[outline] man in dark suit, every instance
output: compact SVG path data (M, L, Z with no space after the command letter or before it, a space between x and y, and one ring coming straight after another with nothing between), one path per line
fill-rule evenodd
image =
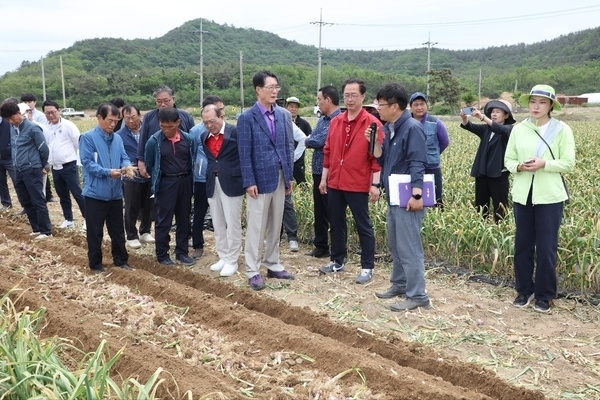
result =
M245 242L245 253L246 275L252 289L261 290L265 288L265 283L259 272L263 247L266 246L262 262L268 270L267 278L294 279L293 275L286 271L279 261L279 240L283 214L285 195L291 193L293 182L293 131L291 115L287 110L276 105L277 94L281 88L276 75L269 71L258 71L253 78L253 84L257 98L255 105L241 115L237 122L238 140L238 147L244 188L247 194L247 228ZM266 233L266 245L262 245Z
M209 104L203 108L202 113L203 124L206 129L201 136L202 143L208 163L206 177L206 194L211 211L214 229L215 247L220 260L209 268L213 271L220 271L220 275L225 277L233 275L237 270L242 241L242 233L241 218L243 198L245 191L243 186L238 149L237 131L235 126L225 122L223 112L217 105Z

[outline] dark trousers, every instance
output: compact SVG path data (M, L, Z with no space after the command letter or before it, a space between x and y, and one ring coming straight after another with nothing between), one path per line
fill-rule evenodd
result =
M328 196L321 194L318 187L320 183L322 175L320 174L313 174L313 197L314 219L313 225L314 229L314 240L313 242L315 247L320 249L329 250L329 229L330 223L328 205Z
M375 239L372 224L369 215L368 198L368 193L361 193L344 191L328 188L328 200L331 229L331 260L341 264L345 262L347 255L347 234L346 209L349 207L355 221L361 249L361 267L364 269L374 269Z
M292 197L291 193L285 196L284 208L283 213L283 230L285 231L288 241L297 240L297 225L296 214Z
M509 172L505 171L501 176L496 178L486 177L479 177L475 179L475 205L478 212L482 214L483 218L487 219L489 212L489 204L491 200L493 206L494 220L497 223L504 218L508 206L509 196Z
M295 181L297 184L301 183L306 182L305 167L305 153L303 153L299 159L294 162L293 171L293 177Z
M16 191L19 201L24 208L33 232L38 232L41 234L51 235L51 224L49 214L43 189L43 183L44 175L41 168L31 168L21 171L16 171L15 191Z
M49 200L53 198L52 189L50 175L47 175L46 183L45 188L45 197L46 201L51 201Z
M7 172L13 183L14 187L16 179L15 171L13 163L12 158L8 159L0 159L0 202L2 206L8 207L12 207L12 201L11 199L8 185Z
M56 192L60 200L60 204L62 209L65 220L69 221L73 221L71 194L77 203L83 217L85 218L85 205L79 181L79 173L76 161L73 161L66 164L64 164L62 169L58 170L53 169L52 174Z
M124 223L126 236L127 240L139 239L137 225L138 216L140 220L139 234L151 233L151 217L153 206L153 199L151 199L151 182L138 182L130 180L123 180L124 204Z
M443 209L443 182L442 177L441 168L426 168L425 171L426 174L434 174L435 184L436 207Z
M192 182L189 176L179 177L169 177L163 176L160 180L159 188L155 196L155 210L156 214L155 229L155 245L157 260L162 261L169 257L169 247L170 237L169 233L171 228L173 217L175 217L176 227L176 245L175 252L176 256L182 254L188 255L188 238L190 230L190 222L192 191Z
M536 300L550 300L556 297L557 289L556 265L559 231L563 213L563 203L532 205L530 194L527 205L513 203L516 227L514 263L515 278L516 282L515 287L517 293L529 296L534 292Z
M111 240L111 250L114 266L120 266L126 264L128 260L128 255L125 245L125 240L123 218L123 200L104 201L84 196L84 200L86 212L86 235L88 247L88 255L89 267L92 269L102 269L102 242L104 231L104 224L106 223L107 230Z
M192 226L192 245L194 249L200 248L204 248L204 236L203 238L204 221L209 206L206 193L206 182L194 182L194 186L193 191L194 195L193 208L194 212Z

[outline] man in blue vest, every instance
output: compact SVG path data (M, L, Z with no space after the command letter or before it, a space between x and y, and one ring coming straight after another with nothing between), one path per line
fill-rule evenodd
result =
M434 175L435 181L436 206L443 210L443 189L440 156L449 144L449 138L447 130L444 124L439 119L428 114L427 96L420 92L415 92L410 96L409 103L412 116L423 124L426 136L427 150L427 163L425 173Z

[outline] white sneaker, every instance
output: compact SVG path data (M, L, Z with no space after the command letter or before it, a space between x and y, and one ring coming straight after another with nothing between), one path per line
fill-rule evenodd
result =
M52 236L51 234L45 235L47 234L39 234L39 235L33 238L33 240L41 240L46 239Z
M127 246L133 249L138 249L142 247L142 246L139 240L138 239L134 239L132 240L127 240Z
M61 229L70 228L74 227L74 222L72 221L64 220L64 222L58 227Z
M223 260L219 260L218 262L211 265L210 268L211 271L221 271L225 265L225 263Z
M297 252L299 249L299 245L297 240L290 240L289 243L289 247L290 251L295 252Z
M225 277L231 276L237 272L238 266L237 264L227 264L225 263L221 270L220 275L220 276Z
M83 232L87 231L87 227L85 219L82 226L82 231L85 231Z
M150 233L143 233L140 238L140 242L145 243L155 243L155 239L153 237Z
M40 232L32 232L28 235L33 236L39 236L40 234Z

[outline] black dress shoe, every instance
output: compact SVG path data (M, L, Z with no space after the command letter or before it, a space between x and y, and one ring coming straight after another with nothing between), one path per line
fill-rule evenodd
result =
M124 265L116 265L114 266L125 270L130 270L134 269L127 264L122 264Z
M314 248L311 252L307 253L305 253L305 255L314 257L318 258L322 258L329 257L330 255L330 253L328 249L320 248Z
M392 298L406 294L406 288L395 285L392 285L387 291L383 292L377 292L375 293L376 297L383 299L387 299Z
M172 266L176 264L171 260L171 259L167 257L167 258L160 260L158 260L159 264L168 266Z
M102 267L99 268L90 268L91 271L95 274L101 274L107 271Z

